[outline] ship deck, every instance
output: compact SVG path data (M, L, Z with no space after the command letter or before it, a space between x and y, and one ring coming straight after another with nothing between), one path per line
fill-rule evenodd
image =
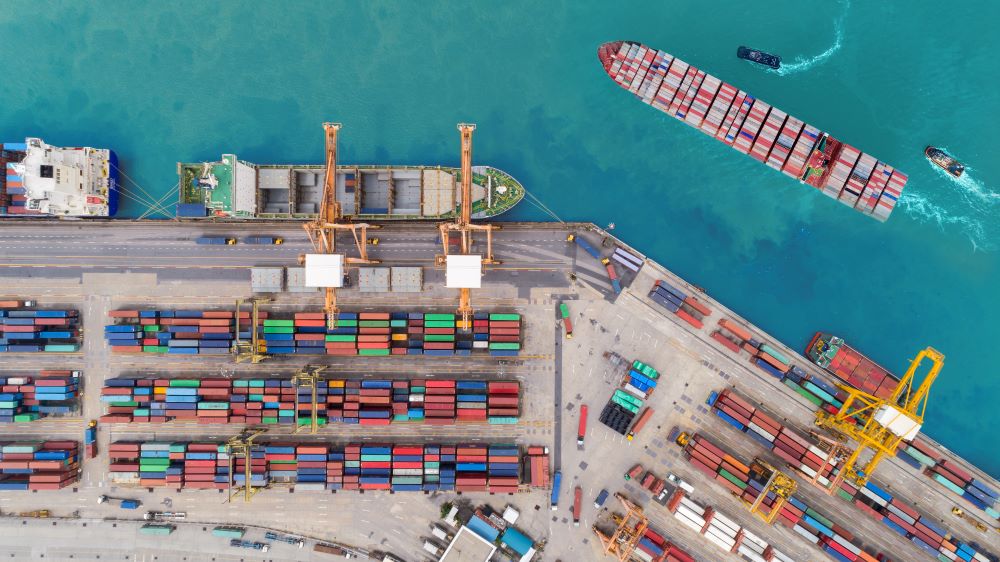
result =
M591 529L599 514L591 503L601 489L623 492L643 505L655 528L700 560L738 560L680 526L634 482L622 483L621 474L638 461L661 477L671 471L693 484L698 503L713 505L796 560L826 559L824 555L784 526L769 527L751 515L728 492L695 470L665 436L673 426L702 434L746 461L769 453L710 413L704 403L709 392L732 386L801 431L812 426L812 409L776 380L730 353L708 335L720 317L730 318L759 335L808 372L820 374L820 369L662 266L648 261L637 274L623 275L624 293L614 296L602 264L565 239L573 231L607 253L602 231L585 224L507 224L495 236L494 249L503 264L487 270L482 290L471 291L475 309L515 311L524 316L524 351L516 360L500 362L486 358L321 358L335 374L376 374L390 378L447 377L519 380L523 386L521 423L511 426L455 425L362 427L332 423L315 436L291 436L286 428L272 427L267 439L333 442L513 442L550 447L553 470L563 470L562 505L570 505L574 486L584 490L583 521L574 528L568 509L548 510L547 489L506 496L466 493L461 498L501 510L509 503L521 511L518 527L536 540L547 539L546 558L603 560ZM98 335L109 310L128 308L232 308L235 297L249 297L251 266L293 266L309 244L299 227L285 223L231 223L227 224L123 223L72 225L46 223L8 226L5 267L0 274L0 297L34 298L43 306L65 305L79 308L88 332L81 354L17 355L17 372L59 367L83 370L86 388L80 417L4 425L5 439L80 438L86 421L102 415L99 388L103 379L125 374L154 374L165 378L223 374L235 377L292 373L302 361L275 359L259 364L234 364L229 357L183 358L113 354ZM40 533L39 523L3 517L0 527L25 531L0 533L0 548L26 559L67 557L71 547L79 559L87 554L232 555L226 545L206 539L205 523L258 525L393 553L406 559L417 551L448 494L289 492L281 487L260 492L250 504L228 504L215 492L114 488L107 479L107 446L110 440L223 440L238 430L224 425L173 423L102 425L98 433L98 458L86 461L77 487L45 493L0 492L5 512L50 509L55 517L78 513L81 518L44 525L45 542L26 546L24 537ZM355 286L338 292L341 310L403 310L417 307L453 311L458 295L444 287L444 272L433 267L436 231L431 224L386 224L371 255L386 264L424 267L424 290L421 294L360 293ZM629 442L596 421L620 376L601 355L605 350L643 361L662 372L661 383L647 403L656 411L636 440ZM1000 553L1000 534L986 535L949 513L956 501L941 487L896 459L881 464L874 477L967 542L975 541L994 554ZM925 552L848 503L801 484L799 495L871 547L903 560L931 560ZM135 523L105 520L133 516L94 501L98 494L139 498L148 509L161 509L164 501L199 524L180 528L176 539L155 543L135 536ZM649 300L645 294L658 278L695 294L712 311L701 330L692 327ZM237 236L262 232L286 238L282 246L196 246L192 240L200 235ZM276 293L265 308L284 312L320 308L323 296L317 293ZM565 340L556 313L558 302L567 302L575 328L573 340ZM583 450L576 448L579 405L588 404L591 414ZM275 544L272 555L290 560L308 560L312 552ZM75 255L49 251L68 240L76 240ZM995 487L997 480L967 467ZM605 506L617 511L613 497Z

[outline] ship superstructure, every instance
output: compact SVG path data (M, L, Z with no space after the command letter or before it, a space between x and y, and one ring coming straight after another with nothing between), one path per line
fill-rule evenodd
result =
M258 165L238 159L235 154L225 154L218 162L177 164L181 196L176 210L178 218L212 218L286 220L308 220L316 217L321 199L325 169L324 165ZM440 220L453 218L461 203L460 172L458 168L436 166L374 165L337 165L336 196L342 207L344 216L363 220ZM493 217L513 208L526 195L523 186L509 174L489 166L473 166L472 217L477 219Z
M635 42L619 41L602 44L597 52L607 74L618 84L646 103L784 174L814 187L830 197L864 214L883 221L888 219L907 181L907 176L886 163L835 138L829 134L670 54Z
M24 143L4 143L0 159L5 171L0 188L0 215L13 216L108 217L116 215L118 204L118 164L116 155L112 150L86 147L58 147L47 144L39 138L27 138Z

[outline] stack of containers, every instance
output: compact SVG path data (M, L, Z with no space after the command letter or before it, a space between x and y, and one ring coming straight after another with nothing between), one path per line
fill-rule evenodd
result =
M96 440L97 430L96 425L86 427L84 431L84 438L85 458L90 459L96 457Z
M202 423L275 424L311 424L311 391L307 388L296 389L288 379L261 379L237 380L217 378L189 379L116 378L106 380L101 399L107 406L107 414L100 419L106 423L155 422L186 420ZM318 422L322 425L331 422L371 425L387 425L393 421L411 421L435 424L449 424L459 421L503 423L516 423L518 415L519 383L458 380L377 380L351 381L328 379L317 383ZM299 394L299 412L295 411L296 392Z
M616 247L611 259L628 269L636 273L638 272L643 263L642 259L620 247Z
M642 405L642 401L634 396L620 389L616 389L609 402L603 409L599 417L601 423L622 435L626 434L634 419Z
M727 552L737 553L744 559L753 562L794 562L790 558L773 547L747 529L741 527L734 520L710 506L703 506L687 497L683 490L678 489L667 503L668 509L679 523L699 534L714 545ZM686 558L678 555L666 560L693 560L685 553Z
M339 313L335 328L327 329L324 312L298 312L290 319L275 318L262 311L258 332L270 354L320 354L346 356L426 355L443 356L468 356L476 348L500 356L517 355L520 348L520 314L477 314L475 327L465 326L453 314L392 312ZM204 355L229 353L236 334L234 313L225 311L150 311L120 310L109 313L116 322L105 327L105 337L115 352L142 352ZM249 340L252 335L249 325L249 312L240 312L240 339Z
M197 355L223 355L230 354L236 328L234 313L229 311L173 310L117 310L108 312L114 323L105 326L105 337L114 352L140 352ZM241 324L248 324L250 312L240 312ZM259 316L266 319L267 313L262 311Z
M633 363L628 373L625 378L623 386L625 390L644 399L648 399L656 387L659 374L655 369L636 359Z
M328 488L328 475L331 469L328 448L324 445L306 445L300 444L295 446L295 489L303 491L322 491Z
M487 471L489 479L488 484L488 492L493 493L514 493L519 491L520 477L520 451L516 445L511 444L507 445L489 445L487 460L488 464Z
M994 519L1000 519L1000 512L998 512L998 493L960 467L955 461L944 458L926 470L926 474L940 484L987 514Z
M43 370L36 375L12 376L0 376L0 423L33 421L47 415L56 415L69 414L75 410L79 379L70 371Z
M724 318L719 320L718 324L719 328L714 331L711 335L712 338L737 355L748 342L752 340L751 334L746 330L731 320Z
M790 362L785 356L768 344L762 343L758 349L757 353L751 356L750 362L764 371L780 380L790 370L791 366Z
M488 347L492 356L516 356L521 348L521 315L514 313L490 313L488 317ZM482 314L476 314L476 320L481 320Z
M525 456L522 461L523 467L522 473L526 476L527 482L531 487L542 488L547 488L549 485L549 459L546 448L542 447L529 447Z
M29 352L58 352L62 353L79 351L79 315L77 310L33 310L17 307L20 301L6 301L1 305L16 305L10 308L0 307L0 352L24 353Z
M516 381L489 381L487 385L488 422L492 424L516 424L520 415L519 405L520 383Z
M69 486L78 480L79 462L79 443L75 441L59 441L51 440L40 442L10 442L0 443L0 491L55 490Z
M684 551L666 539L663 534L649 527L647 527L642 537L633 552L633 556L643 562L694 562L694 558Z
M647 296L653 301L674 314L695 328L699 329L703 327L703 319L711 314L711 310L692 296L689 296L684 292L663 280L656 280Z
M743 432L774 453L793 468L806 475L811 479L819 473L818 484L826 488L835 474L836 460L830 461L828 453L820 449L813 443L789 428L776 421L775 417L752 405L750 401L730 389L726 389L714 398L710 396L708 403L713 409L714 413L730 425ZM837 494L849 500L857 490L847 482L842 482Z
M482 492L487 491L487 470L488 450L485 445L462 445L455 447L456 465L455 489L460 492L466 491L471 492Z

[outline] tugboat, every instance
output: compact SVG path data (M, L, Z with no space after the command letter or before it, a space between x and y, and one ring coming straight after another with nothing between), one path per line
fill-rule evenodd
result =
M765 65L773 69L779 69L781 60L780 56L770 54L743 46L739 46L737 53L738 58Z
M933 163L944 170L948 173L956 178L961 177L965 169L964 165L952 157L942 150L929 145L925 150L925 156Z

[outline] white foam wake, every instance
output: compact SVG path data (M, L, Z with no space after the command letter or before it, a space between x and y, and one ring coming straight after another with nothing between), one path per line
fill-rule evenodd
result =
M936 224L943 232L956 228L966 236L972 245L973 251L987 251L997 249L991 237L987 236L986 227L980 218L952 213L942 206L933 202L926 196L913 190L906 190L898 204L904 212L922 222Z
M989 208L1000 204L1000 191L996 191L974 176L975 168L967 166L961 177L956 178L938 166L927 160L928 163L937 174L955 186L958 192L971 204L975 206L985 206ZM953 154L948 147L937 147L949 154Z
M849 0L845 2L845 9L835 23L835 40L833 44L823 52L810 58L805 58L801 56L796 56L791 63L782 62L780 68L776 70L770 68L769 71L784 76L806 71L824 62L841 49L843 36L843 24L850 6Z

